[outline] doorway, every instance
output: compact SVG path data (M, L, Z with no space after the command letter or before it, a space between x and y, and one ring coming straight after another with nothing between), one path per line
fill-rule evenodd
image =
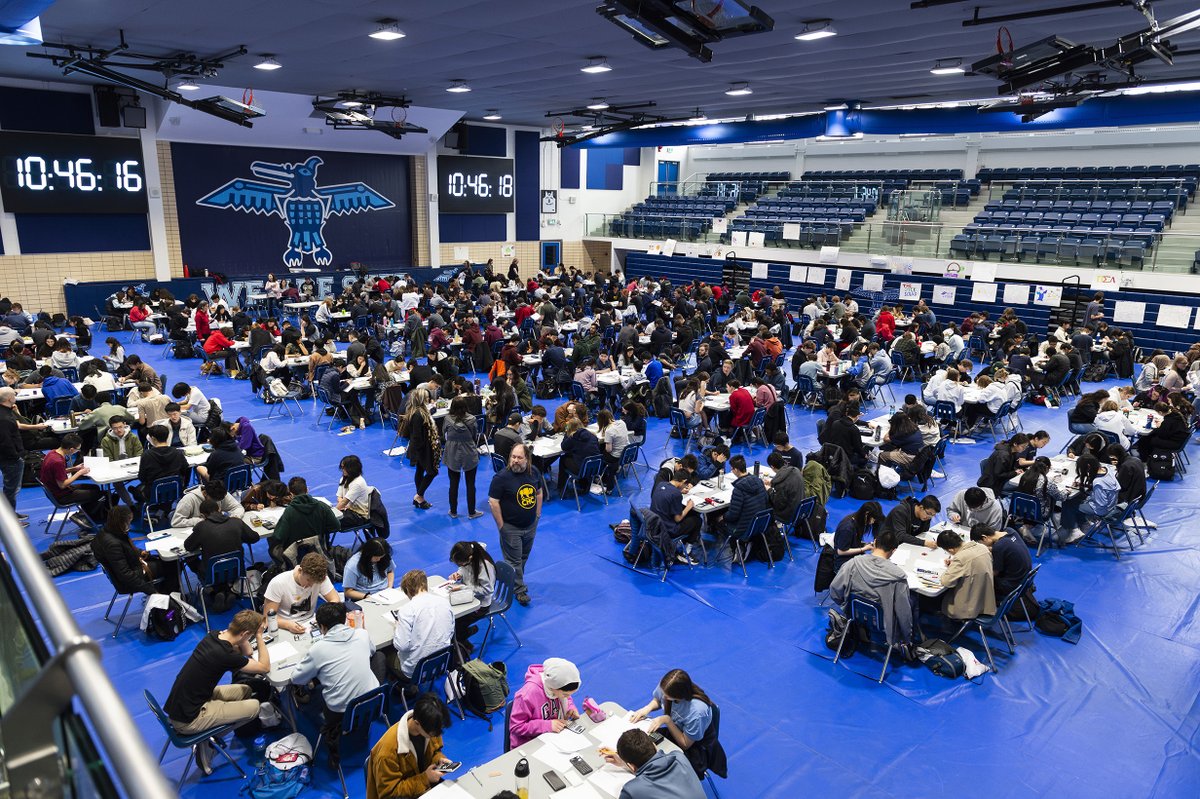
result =
M561 241L543 241L541 244L541 271L549 274L553 274L561 262Z
M679 193L679 162L675 161L659 161L657 167L657 189L656 193L659 195L675 195Z

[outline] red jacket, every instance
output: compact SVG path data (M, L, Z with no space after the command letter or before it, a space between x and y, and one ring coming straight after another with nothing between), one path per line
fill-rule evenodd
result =
M740 387L732 393L730 397L731 425L735 427L743 426L751 422L755 409L754 396L744 387Z
M879 337L886 340L890 340L894 337L895 325L895 319L891 312L885 311L880 313L876 323L876 332Z
M227 338L224 334L219 331L214 331L209 336L204 343L205 352L209 354L228 349L232 349L234 342Z
M197 338L204 341L211 333L210 320L208 314L202 311L197 311L195 315L195 323Z
M519 329L525 320L535 312L533 308L530 304L524 304L516 309L514 313L515 324Z
M131 322L139 322L144 321L150 316L150 311L144 307L134 306L129 310L129 317Z

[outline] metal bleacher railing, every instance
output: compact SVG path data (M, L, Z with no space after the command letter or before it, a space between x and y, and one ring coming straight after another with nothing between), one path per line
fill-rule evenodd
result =
M83 634L18 520L6 502L0 501L0 690L0 796L18 799L43 799L49 797L132 797L136 799L165 799L178 796L166 780L100 662L100 650L95 641Z

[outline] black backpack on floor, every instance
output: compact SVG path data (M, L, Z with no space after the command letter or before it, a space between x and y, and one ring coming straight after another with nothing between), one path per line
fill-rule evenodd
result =
M148 619L147 632L151 637L166 641L174 641L177 637L186 627L187 622L183 608L179 601L171 597L166 608L155 608L150 611Z
M1151 479L1166 481L1173 481L1175 477L1175 458L1173 453L1164 451L1153 451L1147 462L1147 473Z

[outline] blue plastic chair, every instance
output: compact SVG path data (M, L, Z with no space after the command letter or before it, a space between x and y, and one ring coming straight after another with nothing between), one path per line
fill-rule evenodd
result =
M886 651L884 663L877 682L882 684L885 679L893 648L887 643L887 631L884 626L885 618L882 608L879 604L871 600L851 594L848 602L849 620L839 641L834 663L838 662L847 635L851 632L852 628L859 627L867 632L871 643L879 644L881 637Z
M245 565L240 551L217 557L211 560L207 564L205 577L202 581L198 593L207 631L210 631L209 616L204 595L204 589L216 585L225 585L236 586L237 581L245 576ZM253 610L257 609L254 595L252 592L249 596Z
M770 556L769 547L766 534L773 517L772 511L768 509L760 512L754 517L744 533L730 537L729 543L737 561L742 568L744 577L748 579L748 573L745 566L745 561L748 554L750 543L756 535L761 536L768 555L769 566L773 569L774 563Z
M228 493L235 496L240 492L244 491L249 488L252 483L252 472L249 463L244 465L231 468L226 471L223 479Z
M191 750L183 772L177 783L177 790L186 778L196 754L196 746L206 742L214 746L237 771L244 780L247 775L221 744L220 738L235 729L237 725L229 724L188 735L179 733L156 699L149 690L144 690L143 694L149 708L167 735L167 739L158 758L160 765L168 748L173 745L177 748Z
M155 506L162 506L170 509L179 501L183 493L183 482L181 476L162 477L156 480L151 484L142 508L142 515L150 533L154 532L153 524L150 514L150 509Z
M487 620L488 626L481 643L477 657L482 660L484 651L495 628L495 618L501 619L515 639L519 649L523 645L515 629L504 614L511 608L515 591L516 576L513 567L505 561L499 560L495 562L496 575L493 597L487 614L483 618Z
M599 479L603 473L605 464L601 455L594 455L584 459L575 474L571 476L569 484L573 492L577 507L577 511L581 511L581 505L578 491L579 483L584 480L592 480ZM602 494L606 507L609 503L607 493Z
M386 714L387 696L391 686L385 683L353 699L347 703L341 723L341 740L345 740L346 736L363 731L368 737L371 725L377 719L381 718L389 728L391 724ZM349 799L340 757L336 760L336 766L345 799ZM323 732L320 732L313 750L314 760L322 742Z

